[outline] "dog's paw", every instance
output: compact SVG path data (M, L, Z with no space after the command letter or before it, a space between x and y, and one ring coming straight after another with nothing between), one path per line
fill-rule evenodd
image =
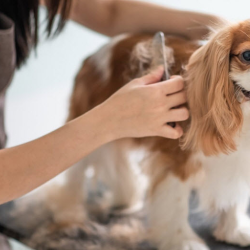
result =
M185 240L180 242L179 242L170 246L169 245L167 246L161 247L160 250L167 250L171 249L172 250L209 250L209 248L200 240Z
M232 244L238 245L243 247L250 246L250 226L246 226L248 227L237 228L229 230L219 231L221 230L216 230L214 233L215 238L220 241L226 242Z
M183 242L183 246L182 246L181 250L209 250L209 249L203 242L193 241L195 240L191 240L189 241Z

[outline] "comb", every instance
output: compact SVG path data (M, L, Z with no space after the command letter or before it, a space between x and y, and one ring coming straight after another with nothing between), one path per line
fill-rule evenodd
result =
M162 79L162 81L165 81L170 79L170 75L169 75L167 62L166 53L165 40L165 36L163 32L159 32L155 34L155 35L152 42L152 48L153 56L151 65L152 67L156 67L162 65L163 65L164 69L164 73ZM166 123L173 128L177 127L175 122Z

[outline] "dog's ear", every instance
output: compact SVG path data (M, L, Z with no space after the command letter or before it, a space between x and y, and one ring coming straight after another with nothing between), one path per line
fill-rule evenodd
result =
M212 35L208 43L195 52L191 57L188 65L186 75L187 91L191 116L191 123L189 128L183 139L183 148L194 150L201 149L205 155L215 155L221 153L228 153L236 149L234 138L237 132L241 127L243 119L241 108L235 97L235 87L229 76L230 64L230 53L234 37L234 33L235 27L231 26L227 26L216 33Z

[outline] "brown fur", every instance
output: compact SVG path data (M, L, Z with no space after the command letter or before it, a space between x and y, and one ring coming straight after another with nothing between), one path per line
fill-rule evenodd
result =
M184 148L201 149L207 155L222 153L226 153L236 150L236 146L234 141L234 137L239 129L243 120L240 107L238 104L234 94L234 86L229 77L230 57L231 45L234 37L232 32L230 32L231 27L227 27L213 36L211 40L204 46L194 53L190 60L186 77L188 84L188 98L192 117L190 127L184 139Z

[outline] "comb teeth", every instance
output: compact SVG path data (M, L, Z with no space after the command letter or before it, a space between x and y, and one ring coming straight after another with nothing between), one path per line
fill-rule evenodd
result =
M164 67L164 73L162 81L163 80L168 80L170 77L168 71L167 61L165 47L165 36L163 32L159 32L157 33L156 33L153 39L152 44L153 57L152 62L152 67L156 67L160 65L163 65Z

